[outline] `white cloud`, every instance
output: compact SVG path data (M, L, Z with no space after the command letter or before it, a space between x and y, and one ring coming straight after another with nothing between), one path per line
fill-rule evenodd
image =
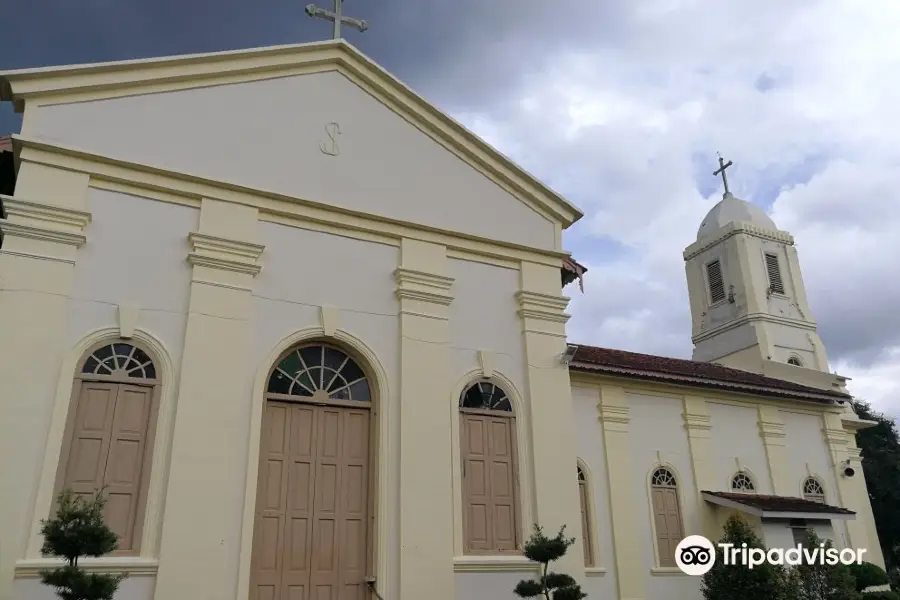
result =
M800 0L789 3L772 0L750 3L653 0L627 4L632 8L609 15L620 35L578 38L542 55L494 105L467 114L463 120L583 208L588 215L566 235L567 246L579 248L577 258L589 265L585 296L575 296L570 332L577 341L680 356L690 356L690 322L681 252L694 238L698 223L718 196L705 197L697 188L714 189L712 157L717 149L736 162L731 179L735 193L771 207L773 219L796 238L811 304L835 369L853 378L850 388L881 410L900 415L900 271L893 258L900 253L900 149L895 136L900 127L900 79L895 75L900 61L900 5L894 0ZM611 240L626 250L611 257L591 247L607 247Z

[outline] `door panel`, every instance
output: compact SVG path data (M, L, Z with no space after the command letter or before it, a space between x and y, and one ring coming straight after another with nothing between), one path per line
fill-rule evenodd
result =
M368 542L367 530L368 506L369 410L268 401L263 425L252 571L251 600L364 600Z

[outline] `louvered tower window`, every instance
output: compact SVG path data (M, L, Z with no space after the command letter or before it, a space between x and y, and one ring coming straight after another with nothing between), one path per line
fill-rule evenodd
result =
M726 295L720 260L716 260L706 265L708 283L710 294L710 302L714 304L725 299Z
M767 270L771 293L784 294L785 292L784 286L780 270L779 261L777 255L765 253L766 268Z

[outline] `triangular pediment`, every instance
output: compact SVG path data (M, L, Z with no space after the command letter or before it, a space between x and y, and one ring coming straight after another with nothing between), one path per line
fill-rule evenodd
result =
M168 58L8 72L0 75L0 96L27 110L22 137L166 170L213 179L348 209L528 246L558 250L558 232L582 216L580 211L453 119L445 115L346 42L337 41Z

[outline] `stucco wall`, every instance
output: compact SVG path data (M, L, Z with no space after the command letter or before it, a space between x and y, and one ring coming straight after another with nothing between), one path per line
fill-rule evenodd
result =
M731 480L738 470L739 466L750 471L756 484L758 493L769 494L773 493L765 451L759 433L757 410L751 407L717 403L709 403L711 427L712 445L716 453L714 462L715 468L715 480L722 490L730 490Z
M802 483L808 476L814 476L824 487L826 504L838 506L842 503L838 497L837 484L829 453L822 434L823 421L820 415L785 411L781 411L786 436L792 447L804 448L804 452L787 452L791 477L796 481L795 495L802 495ZM845 547L847 543L845 521L836 520L832 522L835 546Z
M655 535L652 528L653 514L650 503L649 478L651 471L661 465L672 469L677 478L679 499L682 511L682 519L685 535L700 531L699 509L687 436L682 417L683 407L681 399L675 396L649 395L628 392L627 398L630 409L630 437L634 475L631 484L634 489L635 511L638 521L637 533L642 548L646 577L647 598L679 597L686 600L699 599L699 579L678 574L673 576L657 576L652 570L658 566L655 554Z
M593 538L596 551L596 569L603 571L587 574L582 587L590 598L603 598L612 597L616 589L616 574L614 566L615 557L612 533L612 516L609 503L609 483L602 429L598 420L597 406L599 399L597 387L584 386L579 384L572 387L573 404L579 457L587 469L588 483L591 487L592 497ZM571 534L578 536L583 535L573 522Z
M554 225L479 173L336 71L104 100L29 108L29 134L38 139L121 159L369 213L541 248L555 247ZM339 124L337 157L321 152L320 143L330 151L332 143L325 128L331 121Z

